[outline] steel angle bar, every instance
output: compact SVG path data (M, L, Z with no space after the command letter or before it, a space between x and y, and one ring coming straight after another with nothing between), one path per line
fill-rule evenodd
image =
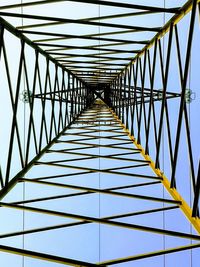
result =
M109 59L99 60L99 63L98 60L93 61L93 60L82 61L80 60L74 60L72 56L72 58L73 60L68 59L71 57L55 57L55 60L59 61L63 66L66 66L76 68L83 68L81 67L88 68L92 68L92 70L99 69L100 67L109 66L117 66L115 67L121 66L125 66L125 63L115 63L109 62L113 60ZM73 67L74 62L76 64L89 64L93 66L75 65L77 67ZM119 69L114 69L114 70L118 70ZM94 66L97 65L99 66ZM111 69L112 70L113 72L113 69Z
M198 169L197 178L195 186L194 199L193 203L192 216L194 217L199 216L198 211L199 196L200 192L200 160L199 162Z
M147 130L146 113L146 109L144 103L144 87L146 71L147 57L147 51L145 51L144 56L144 65L142 69L142 63L140 59L139 62L140 65L139 68L140 68L141 84L141 91L140 104L138 120L138 137L137 139L140 144L141 136L141 127L142 117L143 117L145 132L145 137L146 135Z
M1 17L0 18L0 22L4 27L7 30L12 34L27 44L35 50L38 50L40 54L46 57L47 58L56 65L57 65L62 68L63 68L61 64L60 64L52 57L46 53L39 47L35 44L29 39L18 30L5 20ZM70 73L69 69L68 72ZM66 69L65 71L67 71ZM73 73L72 75L74 75Z
M78 102L73 102L70 100L71 101L64 99L58 97L60 96L55 95L54 99L51 98L53 97L46 97L45 100L49 100L53 103L54 102L59 102L60 104L61 101L67 103L76 103ZM40 99L43 97L41 96L36 96L34 97ZM54 96L54 93L53 94Z
M192 10L193 4L193 0L189 0L181 7L179 9L178 13L173 16L161 29L149 42L141 51L141 52L136 55L130 63L129 65L133 64L133 63L137 62L137 58L143 56L145 51L150 49L155 43L158 39L160 39L169 31L171 26L174 25L175 25L188 13ZM123 68L122 73L126 70L124 69ZM199 0L196 1L199 3ZM127 65L126 68L128 67Z
M115 140L122 141L129 141L125 138L120 138L125 136L123 135L118 136L120 137L113 135L115 136L102 136L90 135L84 134L80 134L78 135L81 139L75 139L71 141L83 141L88 139L82 139L84 138L92 138L89 140L95 139L93 140L98 139L98 140L101 139L107 139L115 141ZM74 136L72 133L71 136ZM68 136L68 134L65 135Z
M65 177L76 176L88 174L92 174L95 172L91 171L82 171L84 172L69 173L64 174L60 175L62 174L49 176L44 176L36 178L33 179L35 180L41 181L44 180L55 179Z
M64 168L68 168L72 169L83 170L91 172L96 172L112 174L116 175L125 176L135 177L142 178L158 180L162 180L162 177L158 176L156 176L141 174L131 173L110 171L105 170L101 170L92 168L83 167L75 166L60 164L53 164L46 162L38 162L34 164L37 165L45 165ZM74 149L70 149L65 150L67 152L69 150L69 151L74 150L80 150L80 148L75 148ZM88 147L86 148L81 148L82 149L88 149ZM91 147L90 148L91 150Z
M52 200L56 200L64 198L67 199L67 198L83 196L84 195L90 194L92 193L88 191L88 192L71 193L67 194L53 196L40 198L30 199L22 201L12 202L10 203L13 204L23 204L39 202ZM22 182L24 182L23 180Z
M2 47L5 65L5 69L8 82L8 85L10 97L12 107L12 111L14 112L15 104L15 100L13 94L13 88L11 80L10 70L9 69L8 60L7 56L6 49L4 42L3 43ZM23 166L24 162L22 150L22 146L21 144L20 137L19 128L17 120L15 122L15 127L16 131L17 141L19 149L20 160L21 162L21 166ZM2 182L1 183L3 186Z
M93 129L89 129L92 128L97 127L94 125L88 125L83 127L77 126L71 127L71 130L93 130L96 131L94 130L98 131L99 130Z
M49 47L55 47L55 49L51 48L53 49L44 50L47 52L55 51L58 50L62 50L62 48L66 49L81 50L81 49L86 50L103 51L118 53L137 53L141 50L131 50L115 49L99 48L89 47L79 46L65 45L57 44L49 43L51 44L36 42L34 43L40 46ZM81 56L83 56L82 54ZM71 54L70 55L71 57Z
M47 67L45 73L45 81L44 90L43 92L42 87L40 75L40 69L38 65L38 69L39 85L39 91L41 95L41 97L42 112L41 119L40 130L39 145L39 152L41 152L42 146L43 133L45 136L47 145L49 143L49 139L47 127L47 123L45 115L46 98L47 88L47 73L49 62L46 58L46 63ZM36 98L36 93L35 96ZM43 93L44 91L44 95Z
M0 178L1 188L3 188L4 184L2 172L1 165L0 168Z
M100 44L90 46L92 45L89 46L90 47L104 47L115 46L119 46L123 47L127 45L128 43L128 45L130 44L125 41L125 40L122 42L117 42L119 43L115 42L117 43L113 42L111 42ZM101 36L105 36L103 35L107 36L108 35L108 36L113 35L117 35L121 33L122 34L126 34L126 32L128 33L130 31L131 32L135 33L133 32L139 32L135 30L127 30L129 31L118 31L112 32L111 31L109 35L108 33L106 34L107 33L99 35ZM143 44L143 42L143 40L138 41L141 43L139 44ZM147 45L148 41L146 39L144 42L146 42ZM88 46L84 46L87 47L88 47Z
M62 33L38 31L23 30L20 32L22 32L26 34L31 34L49 36L53 36L55 37L51 39L47 39L35 40L33 41L34 43L39 42L39 43L44 42L57 40L70 39L81 39L86 40L105 41L111 43L109 42L119 43L120 46L120 43L133 44L147 44L148 42L148 40L143 40L139 41L135 40L127 40L115 38L108 38L98 37L83 35L82 35L62 34ZM101 47L101 44L98 46ZM93 47L95 46L91 46L91 48ZM56 36L58 39L55 38ZM85 49L87 47L86 45ZM99 16L98 19L99 21ZM102 21L102 16L101 19Z
M43 165L55 167L67 168L71 169L87 171L98 172L99 170L94 168L90 168L77 166L68 165L56 163L46 162L37 161L35 164L36 165ZM71 149L73 150L77 150L80 148L73 148L75 149ZM80 149L88 149L88 147L84 148L86 147Z
M14 232L3 234L0 235L0 239L11 237L22 235L32 234L41 232L46 231L56 230L57 229L70 227L77 226L88 223L89 222L81 221L80 222L76 222L63 224L56 225L45 227L31 229L22 231Z
M79 222L75 222L63 224L55 225L47 227L36 228L27 230L9 233L0 235L0 239L21 235L31 234L40 232L44 231L48 231L63 228L72 227L81 225L85 224L89 224L90 222L85 221L81 221ZM179 207L177 206L168 206L170 207L158 208L159 209L144 210L142 211L129 213L114 215L102 218L109 220L114 219L127 217L138 216L151 213L155 213L158 212L171 210L176 209Z
M96 140L100 138L93 136L81 136L79 135L80 138L78 139L67 140L64 142L74 142L78 141L81 142L83 141ZM68 137L68 134L65 134L66 137ZM75 122L79 122L77 119ZM74 135L75 134L71 135L74 136Z
M134 230L133 229L141 231L145 231L157 234L163 234L176 237L191 239L196 240L200 240L200 236L198 235L191 234L175 231L163 229L153 227L143 226L142 225L125 223L115 221L111 221L103 219L96 218L88 216L79 215L75 214L56 211L49 210L45 209L31 207L27 206L23 206L1 202L0 201L0 206L13 209L17 209L32 212L45 214L49 215L62 217L66 218L70 218L78 220L84 220L89 222L105 224L106 225L112 225L118 227L120 227L130 229Z
M33 40L33 42L46 42L64 40L75 39L73 38L92 40L98 40L97 35L98 34L81 35L61 34L57 33L43 32L31 31L23 30L23 29L39 27L43 27L55 25L61 25L66 24L68 23L60 22L49 22L51 23L47 23L28 25L18 26L17 29L22 29L21 31L25 33L32 34L37 34L47 36L52 36L51 38L49 37L49 38ZM102 41L106 41L111 42L113 39L114 45L118 45L119 43L126 44L146 44L149 42L146 40L140 40L142 41L134 40L128 40L126 41L122 39L102 38L101 39ZM111 19L119 17L136 16L140 15L149 14L148 10L143 12L138 12L132 13L120 14L105 16L101 16L101 21L105 20L106 19ZM99 21L99 17L91 17L93 18L88 18L82 19L80 20L91 21L95 21L95 20ZM99 33L98 36L108 35L108 33ZM98 47L96 46L98 45L94 45L91 47ZM104 44L100 45L99 44L98 46L104 46ZM112 32L109 34L111 35L114 33ZM135 29L134 32L136 31Z
M17 125L17 115L19 99L20 87L21 82L22 78L22 73L24 58L24 48L25 44L23 40L21 43L21 48L19 64L18 70L17 81L15 98L14 105L12 122L10 135L9 146L8 155L7 160L6 173L5 185L7 186L9 181L12 164L11 166L11 161L13 153L14 142L16 123ZM22 169L24 166L25 165L22 165Z
M22 25L17 26L16 28L19 30L27 29L31 28L44 27L48 26L57 25L67 24L67 22L59 22L55 21L57 22L40 23L31 24L27 24L22 26ZM91 34L86 34L86 36L100 36L111 35L115 35L115 32L112 32L109 34L105 32L101 33ZM123 32L138 32L138 30L127 30L125 31L120 31ZM87 18L85 19L79 19L82 21L91 21L91 18ZM96 16L94 20L98 20L96 18ZM61 36L60 38L62 38Z
M93 159L98 157L92 156L87 156L89 157L86 157L82 158L84 157L80 158L69 159L63 160L52 161L50 162L54 164L55 163L60 163L65 162L63 163L68 162L78 161L77 162L81 161Z
M143 167L149 166L149 163L143 163L141 164L137 164L129 166L126 166L116 167L104 169L105 170L109 171L120 170L132 168L130 169L134 168Z
M13 254L29 257L36 259L43 260L56 263L61 264L79 267L81 266L88 267L97 266L96 264L92 264L92 263L75 260L73 259L56 256L33 251L31 250L21 249L13 247L0 245L0 251ZM105 266L104 264L103 266Z
M73 0L73 2L87 3L90 4L101 5L108 6L126 8L140 10L145 10L153 12L161 12L178 13L179 11L179 7L171 8L166 8L150 6L140 5L125 3L113 2L102 0L104 1L94 0ZM24 3L18 3L9 5L5 5L0 7L1 10L5 9L9 9L21 7L25 7L39 5L56 3L65 1L66 0L42 0L35 2L35 1ZM72 0L68 0L66 1L71 1Z
M124 258L116 259L99 263L99 266L108 266L123 263L138 260L144 259L148 258L153 257L170 254L173 253L179 252L187 250L198 248L200 247L200 243L196 243L198 244L191 244L179 247L167 249L162 250L148 253L141 254Z
M164 116L166 105L166 94L168 81L169 71L170 60L172 43L173 33L173 24L170 29L169 36L167 52L167 56L166 63L165 71L164 73L164 68L161 63L162 78L163 86L161 111L160 113L159 124L158 140L156 150L156 167L159 168L159 159L160 151L161 139L163 130L163 126ZM160 49L160 53L161 55L161 51ZM162 61L161 62L162 64Z
M191 15L189 32L187 44L186 56L184 69L184 73L181 86L181 98L179 107L179 111L177 128L175 146L173 158L173 164L171 178L171 187L175 187L175 178L177 163L178 152L179 148L180 136L182 125L182 119L184 111L185 101L185 94L189 72L190 61L192 45L192 41L193 37L195 20L196 15L197 1L198 0L193 0L192 3L192 10ZM193 184L194 182L194 175L193 177Z
M3 41L4 31L4 27L1 27L0 32L0 58L1 60L2 49L3 43L2 39ZM0 184L2 189L4 185L4 181L2 173L1 164L0 166ZM12 103L12 109L13 107L13 102L12 93L10 96ZM16 127L17 131L18 133L18 127ZM21 143L19 142L18 142L19 144ZM10 92L12 92L11 90ZM18 138L18 135L17 136Z
M30 199L21 201L13 202L10 203L12 204L25 204L29 203L45 201L57 199L73 197L84 195L92 194L97 193L96 191L92 190L88 191L86 191L82 192L59 195L47 197ZM106 188L105 190L109 191L110 190L118 190L132 188L142 187L146 186L150 186L160 184L160 181L155 181L157 182L152 182L136 184L127 185L118 187ZM33 179L30 181L29 180L29 179L24 178L19 181L20 182L30 182L30 184L32 180L33 182L33 183L52 186L52 184L46 183L41 181L37 179ZM59 187L62 187L62 184L59 184ZM60 178L55 176L55 177L52 178ZM177 206L175 207L180 207L178 206ZM109 218L111 219L110 216ZM139 216L139 213L138 214Z
M173 205L175 206L170 206L162 208L158 208L145 210L135 212L131 212L123 214L113 215L114 216L105 217L104 219L110 220L111 219L115 219L129 217L135 216L139 216L151 213L161 212L175 209L177 209L180 207L177 205Z
M33 83L32 97L32 101L29 101L30 113L28 129L27 142L26 146L25 165L27 165L29 160L29 156L31 137L31 129L33 132L33 136L34 140L35 150L36 154L38 154L38 147L36 133L35 125L34 120L33 114L34 104L34 97L36 89L37 74L38 64L38 51L36 51L35 56L34 76ZM29 100L30 98L30 88L28 78L27 68L26 63L26 59L24 59L24 67L25 77L27 89Z
M188 205L187 203L181 196L177 191L175 188L171 188L170 183L166 176L165 176L163 172L156 168L155 164L149 155L146 155L145 151L142 147L142 146L137 143L134 137L131 137L130 131L126 129L124 125L124 129L129 135L132 139L136 147L141 149L141 155L145 158L143 159L149 160L151 161L150 166L154 173L159 176L161 177L161 182L162 180L163 185L171 196L172 196L173 199L180 200L182 201L182 205L181 203L180 208L185 215L188 220L197 232L200 233L200 222L199 218L193 217L192 216L192 210Z
M69 90L57 90L54 92L47 92L36 94L35 93L34 97L44 96L43 97L50 95L62 93L71 91ZM79 88L76 88L77 91Z
M118 144L113 145L115 144L100 145L96 144L97 145L93 144L83 143L75 142L71 142L71 143L79 145L85 145L85 146L87 145L92 148L97 147L112 148L123 150L127 150L138 151L138 149L130 147L117 147ZM57 143L69 143L64 141L63 141L59 140L61 141L57 141ZM83 147L79 148L82 149L82 148ZM70 148L69 150L71 150Z
M4 16L20 18L32 19L39 20L54 21L70 23L76 24L80 24L93 26L97 26L114 28L118 28L136 30L143 31L158 32L162 29L159 27L146 27L136 26L117 24L109 23L97 22L85 21L78 19L70 19L55 17L45 16L35 15L23 14L17 13L1 12L0 10L0 16Z
M190 132L189 121L187 109L186 104L185 102L184 107L184 112L185 126L187 138L188 151L190 164L191 173L191 177L193 186L193 190L195 191L195 177L194 166L193 155L191 141ZM181 54L179 40L177 25L175 25L175 32L176 42L177 50L177 54L179 65L179 70L180 80L183 80L183 72L181 58Z
M108 188L110 189L108 190L119 190L129 188L141 187L145 186L149 186L161 184L161 182L159 181L156 181L152 182L148 182L136 184L128 185L121 186Z
M73 71L71 72L76 72L76 69L89 69L96 70L100 70L105 71L103 70L114 71L121 71L121 69L119 68L110 68L102 66L103 67L99 66L101 67L93 66L81 66L75 65L71 65L66 69ZM118 66L117 64L114 66Z
M145 88L143 88L144 92L147 92L150 97L150 95L153 88L153 90L153 94L159 93L163 93L161 91L155 88L154 87L153 85L151 86L152 88L143 87ZM137 91L140 93L142 88L142 87L137 86L139 87L130 86L131 87L129 88L133 90L134 93L135 89ZM166 94L178 96L181 96L181 93L174 92L170 91L167 91ZM156 60L156 54L155 52L157 48L154 47L154 58L155 56L154 63ZM126 85L123 85L124 90L127 90L128 92L128 88L129 86ZM149 54L148 57L148 62L150 63L150 67L151 65L153 69L154 66L153 63L151 64L149 58ZM116 91L118 90L114 90L112 91Z
M68 153L74 155L72 154L77 155L94 155L92 156L97 157L97 155L91 154L82 153L78 152L68 151L67 152L64 150L59 150L51 149L46 152L48 153ZM125 153L121 153L105 155L104 156L102 155L98 155L99 157L108 158L112 158L113 156L113 159L117 159L116 157L120 156L133 155L136 153L134 152L127 152ZM144 161L136 159L125 158L121 158L125 160L127 159L128 160L132 160L138 162L149 162L150 164L150 161Z
M154 12L179 13L179 7L173 8L166 8L151 6L139 5L127 3L117 2L113 2L102 0L104 1L94 0L76 0L73 2L78 2L91 4L100 5L116 7L126 8L130 9L143 10ZM71 1L73 0L69 0L67 1Z
M55 142L62 134L63 133L67 130L70 125L66 127L57 135L59 136L56 137L51 141L42 149L38 155L37 155L29 162L25 168L24 168L13 177L8 183L0 192L0 199L1 199L18 183L19 179L20 178L24 176L34 165L36 161L40 159L51 147Z
M118 73L116 72L102 72L94 70L95 71L91 71L79 70L81 71L76 71L76 74L79 75L103 75L107 76L106 75L115 77Z
M55 114L55 92L56 90L55 83L57 72L57 67L55 67L55 76L53 80L53 84L52 86L51 77L52 79L51 75L50 70L48 67L47 74L47 79L49 86L49 88L51 93L53 92L51 99L52 108L51 109L50 126L49 140L51 140L54 132L55 135L57 135L56 121ZM49 68L49 65L48 66Z
M65 188L77 190L81 190L85 191L84 194L95 193L107 194L109 195L125 197L131 198L135 198L152 201L161 202L179 204L180 206L181 202L182 201L177 201L170 199L161 198L148 196L135 194L131 194L118 192L114 191L114 192L110 189L100 189L85 187L81 186L65 185L67 184L55 183L50 182L36 181L37 180L32 181L29 179L25 179L21 178L20 181L39 184L50 186L60 187ZM126 185L125 187L122 188L126 188ZM116 191L116 188L115 189Z

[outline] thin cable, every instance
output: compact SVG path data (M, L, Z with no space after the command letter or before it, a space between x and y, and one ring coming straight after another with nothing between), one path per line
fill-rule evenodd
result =
M190 194L190 208L192 205L192 183L191 185L192 178L191 167L189 170L190 183L188 184L190 184L189 188ZM191 116L191 103L189 100L188 109L188 114L189 126L189 130L190 132ZM191 90L191 60L190 58L189 71L189 90ZM193 252L191 248L190 253L190 266L192 267L193 265ZM192 226L190 223L190 232L192 235ZM190 244L192 244L192 238L190 241Z
M99 263L101 260L101 224L99 224ZM101 169L101 165L100 164L101 164L100 159L100 120L99 118L99 170ZM99 218L101 218L101 196L99 192ZM100 170L99 173L99 189L101 189L100 176ZM100 112L99 114L101 114Z
M23 105L24 116L24 120L23 125L24 129L23 134L23 138L24 142L23 145L24 161L25 163L25 156L26 146L25 142L26 132L25 133L26 125L26 105L25 100ZM24 233L25 227L25 212L23 209L22 214L22 227ZM22 188L23 202L25 199L25 183L23 183ZM25 237L23 233L22 238L22 247L24 250L25 246ZM25 76L23 71L23 90L25 93ZM22 267L26 266L25 265L25 258L26 257L22 256ZM23 14L23 6L21 6L21 14ZM23 28L23 17L21 20L22 26ZM23 0L21 0L21 4L23 4Z
M101 151L100 150L100 134L101 136L100 127L100 121L101 115L100 117L101 111L101 105L99 110L98 108L97 114L100 116L97 116L97 117L99 121L99 170L100 170L101 168L100 155ZM99 263L101 260L101 224L99 224ZM99 218L101 218L101 196L99 192ZM100 26L98 27L99 39L99 67L100 65ZM98 10L99 22L100 24L100 3L98 6ZM100 171L99 172L99 189L101 189L100 172ZM100 73L100 70L99 71Z
M164 139L165 137L164 130L163 128L162 137L163 140L162 145L162 163L163 167L162 165L163 173L165 168L164 159L165 161L164 156L164 149L165 151ZM165 63L165 38L163 35L163 45L162 54L164 65ZM165 235L163 235L163 250L165 250L166 246L166 242ZM163 229L165 229L165 211L163 211L163 217L162 215L163 219ZM166 17L165 11L163 14L163 26L165 25ZM163 256L163 266L165 267L166 265L166 258L164 254ZM166 2L167 1L163 0L163 5L165 9L166 6ZM163 187L163 200L165 196L165 194L164 185ZM163 209L165 205L163 201Z

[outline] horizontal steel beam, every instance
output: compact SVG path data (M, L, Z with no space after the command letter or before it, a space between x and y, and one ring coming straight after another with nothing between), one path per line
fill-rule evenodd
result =
M128 40L112 38L108 38L96 37L84 35L78 35L66 34L51 32L37 31L23 30L20 32L23 32L25 34L29 34L49 36L59 37L63 37L67 39L78 39L91 40L102 41L113 42L117 42L117 43L121 42L129 44L147 44L148 42L148 40L143 40L139 41L135 40ZM37 42L41 42L41 40L35 40L34 43Z
M13 254L29 257L36 259L43 260L55 263L73 266L80 267L80 266L87 267L91 267L96 266L98 265L94 264L88 262L80 261L68 258L61 257L48 254L46 254L29 250L16 248L14 247L0 245L0 251ZM103 266L105 266L104 264Z
M117 259L111 260L106 261L99 263L99 266L108 266L132 261L144 259L153 257L165 255L177 252L179 252L192 249L198 248L200 247L200 243L196 243L198 244L191 244L174 248L159 250L161 251L156 251L148 253L141 254L133 256L131 256L124 258Z
M97 22L85 21L78 19L70 19L55 17L45 16L33 15L16 13L2 12L0 12L0 16L4 16L20 18L32 19L39 20L54 21L71 23L76 24L80 24L85 25L107 27L115 28L128 29L142 31L158 32L162 29L159 27L146 27L136 26L117 24L109 23Z
M72 57L90 58L96 58L100 60L100 59L113 60L113 61L116 60L128 61L132 59L129 57L130 58L122 57L107 57L99 55L99 56L92 55L82 54L71 54L67 53L53 52L48 52L49 54L54 55L58 55Z
M135 230L151 232L152 233L173 236L183 238L196 240L200 240L200 236L198 235L191 234L175 231L163 229L135 224L126 223L114 221L109 221L104 219L87 216L79 215L75 214L56 211L49 210L45 209L31 207L27 206L23 206L1 202L0 201L0 206L8 208L17 209L26 211L39 213L67 218L71 218L77 220L82 220L90 222L97 223L119 227Z
M132 198L136 198L146 200L160 202L170 203L177 204L181 204L181 201L176 201L171 199L167 199L155 197L148 196L135 194L121 193L122 192L111 191L113 190L112 188L104 189L91 188L87 187L79 186L68 185L59 183L48 182L42 181L32 180L23 178L19 180L21 181L31 183L42 184L42 185L59 187L63 188L67 188L69 189L85 191L86 194L91 193L98 193L111 195L116 196Z
M46 231L54 230L56 229L72 227L90 223L92 222L82 221L78 221L80 222L75 222L63 224L56 225L45 227L31 229L22 231L14 232L3 234L0 235L0 239L16 236L30 234ZM155 213L158 212L171 210L179 208L179 206L171 206L167 207L161 208L146 210L139 211L137 212L133 212L122 214L114 215L105 217L102 219L106 219L108 220L133 216L138 216L151 213Z
M140 5L125 3L117 2L113 2L102 0L101 1L97 0L66 0L69 1L83 3L99 5L106 6L117 7L133 9L150 11L153 12L159 12L174 13L178 13L179 11L179 7L173 8L166 8L150 6ZM18 4L6 5L0 7L0 10L7 9L17 8L22 7L34 6L38 5L49 4L67 1L65 0L42 0L35 2L36 1L31 2Z

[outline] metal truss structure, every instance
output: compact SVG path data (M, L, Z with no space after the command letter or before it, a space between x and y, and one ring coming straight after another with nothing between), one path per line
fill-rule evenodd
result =
M27 266L43 266L41 262L62 266L140 266L138 262L144 261L145 266L162 266L163 255L178 255L183 251L199 251L200 243L200 222L198 205L199 201L200 175L198 136L198 102L192 115L190 104L194 94L191 88L198 86L199 77L194 66L198 60L198 49L196 45L200 39L199 24L200 0L189 0L182 6L165 7L137 5L129 1L83 0L68 1L56 0L40 0L3 5L0 6L0 63L1 86L0 99L6 107L0 108L0 123L5 126L0 135L1 154L0 159L0 205L1 227L0 240L0 251L9 255L16 267L21 266L16 255L23 256L23 267L27 259ZM66 17L50 16L44 7L59 7L59 13L65 6L78 5L84 8L93 6L98 8L99 16L73 19ZM164 13L169 21L156 26L134 24L140 18L158 18L159 23ZM72 24L80 27L80 32L73 34L70 29ZM101 8L109 8L105 16L100 14ZM51 246L45 238L45 234L51 237ZM74 253L69 251L74 241ZM78 39L84 45L75 45ZM94 31L90 33L91 28L98 29L98 33ZM81 237L81 233L86 233L87 238ZM7 113L6 121L1 120ZM29 257L36 260L28 262ZM81 242L81 248L75 247ZM14 222L9 225L9 218ZM82 245L81 238L86 241ZM9 264L5 259L5 267Z

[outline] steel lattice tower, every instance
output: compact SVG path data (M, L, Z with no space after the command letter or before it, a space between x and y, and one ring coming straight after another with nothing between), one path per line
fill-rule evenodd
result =
M178 1L182 4L164 2L141 5L135 1L77 0L73 1L51 0L10 2L0 5L0 75L1 79L0 102L0 198L0 228L0 266L4 267L99 266L179 266L198 267L200 258L200 224L198 203L200 186L199 143L199 91L200 77L198 72L200 33L199 22L200 0ZM87 18L88 13L94 14Z

